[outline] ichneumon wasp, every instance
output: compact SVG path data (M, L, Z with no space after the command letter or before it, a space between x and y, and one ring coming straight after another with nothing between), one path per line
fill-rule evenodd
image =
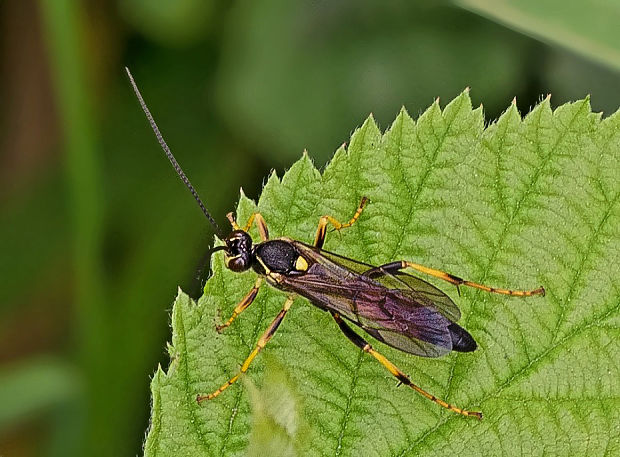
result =
M226 267L235 272L242 272L253 269L258 275L255 285L235 307L231 317L223 324L216 327L219 332L230 326L237 317L253 303L263 282L289 294L282 309L261 336L253 350L243 363L238 374L210 394L197 396L197 402L213 399L235 382L274 335L293 303L295 295L300 295L319 308L330 313L340 329L351 342L374 358L402 383L439 405L462 415L482 418L482 413L461 409L438 398L411 382L410 378L352 329L349 323L354 324L379 341L407 353L425 357L439 357L452 351L471 352L478 348L474 338L456 322L460 319L460 311L456 305L444 292L427 282L403 271L409 269L441 279L457 286L473 287L487 292L521 297L546 294L543 287L528 291L495 288L463 279L445 272L407 261L398 261L376 266L357 261L322 249L329 224L337 231L349 227L358 220L369 199L364 197L352 218L345 224L328 215L320 217L313 245L284 237L270 240L266 222L260 213L253 213L244 227L240 227L231 212L227 216L233 228L229 236L222 232L166 144L130 72L125 69L141 106L162 148L178 175L190 191L223 244L211 251L224 251ZM262 242L254 243L248 232L255 223Z

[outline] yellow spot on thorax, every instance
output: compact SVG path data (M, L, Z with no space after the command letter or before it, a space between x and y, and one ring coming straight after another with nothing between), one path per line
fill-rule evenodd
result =
M304 257L300 256L299 256L296 261L295 266L296 270L299 271L307 271L308 267L308 264Z

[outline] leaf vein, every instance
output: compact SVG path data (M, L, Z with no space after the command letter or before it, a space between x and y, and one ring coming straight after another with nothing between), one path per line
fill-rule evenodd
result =
M364 353L360 349L357 362L353 370L349 392L347 396L346 405L344 411L343 417L340 423L336 450L334 455L337 457L341 455L342 449L342 444L352 409L351 406L359 375L359 370L363 359Z
M563 301L564 306L560 306L560 315L555 327L553 340L556 341L559 336L559 330L564 321L567 307L572 300L578 284L584 272L585 266L594 250L594 247L599 240L599 236L602 229L608 220L614 207L618 201L620 196L620 193L617 193L608 206L602 217L597 225L591 233L591 235L587 242L587 245L580 260L566 297Z

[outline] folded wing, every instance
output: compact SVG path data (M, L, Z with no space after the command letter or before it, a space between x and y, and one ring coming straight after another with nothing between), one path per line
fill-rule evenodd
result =
M426 357L438 357L454 350L464 352L475 350L476 343L468 332L454 322L460 318L460 312L452 300L443 292L425 281L407 274L387 274L371 279L363 274L373 266L306 245L295 241L312 265L304 275L287 280L283 286L304 296L321 308L335 312L357 325L378 340L405 352Z

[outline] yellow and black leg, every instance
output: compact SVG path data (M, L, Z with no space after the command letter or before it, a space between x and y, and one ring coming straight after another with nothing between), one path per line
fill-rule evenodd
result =
M491 293L514 296L518 296L525 297L535 295L546 295L543 286L533 290L517 290L496 288L466 280L446 272L410 262L404 261L396 261L375 268L364 273L371 277L376 277L388 273L394 273L409 268L413 269L419 272L433 276L456 285L460 295L459 285L466 286L482 290Z
M462 415L467 416L473 416L482 419L482 413L473 411L464 410L446 402L423 390L423 389L412 383L408 376L404 373L383 355L373 349L371 345L356 333L351 328L338 314L331 312L338 325L346 337L365 352L373 356L380 363L394 376L399 380L399 382L408 386L426 398L445 408Z
M331 223L335 230L340 230L352 226L358 219L369 200L367 197L363 197L357 210L351 220L343 224L331 216L325 215L320 218L315 237L314 246L320 249L323 245L326 237L327 225Z
M252 214L248 220L248 221L243 229L239 226L234 215L231 211L227 216L234 230L242 230L248 233L253 223L256 223L262 241L267 241L269 237L268 229L265 221L261 214L257 212Z
M235 307L231 316L224 324L218 325L217 324L216 329L219 333L224 329L230 326L237 317L240 314L248 307L250 306L256 297L259 289L263 281L263 278L259 276L256 281L254 286L239 303Z
M253 350L243 363L238 374L237 374L211 394L197 396L197 402L201 402L205 400L210 400L216 397L231 385L236 382L241 374L246 372L254 359L258 354L266 345L273 336L290 308L295 298L289 295L282 309L263 334L262 334Z

